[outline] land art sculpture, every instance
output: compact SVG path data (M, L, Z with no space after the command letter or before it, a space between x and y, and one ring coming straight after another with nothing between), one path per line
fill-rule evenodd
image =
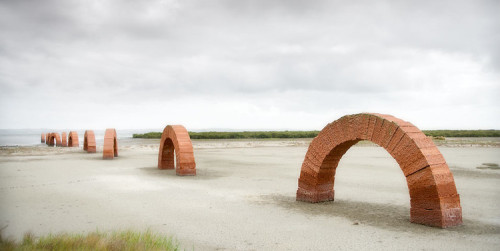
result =
M62 132L61 134L62 140L62 145L63 147L67 147L68 145L67 140L67 136L66 132Z
M71 131L69 132L68 141L68 147L77 147L79 146L79 142L78 135L76 131Z
M50 146L62 146L61 138L59 134L60 133L51 132L53 133L49 133L48 140L47 139L47 144Z
M114 129L106 129L104 138L103 151L103 159L113 159L114 157L118 157L118 150L117 137L116 130Z
M180 125L167 125L163 131L160 143L158 161L158 169L176 169L176 174L180 176L196 175L196 166L192 144L188 132L184 126ZM175 153L175 163L174 163L174 151Z
M86 130L84 134L84 145L83 150L88 152L89 153L96 153L96 142L94 132L91 130Z
M310 144L301 168L300 177L298 181L297 200L314 203L334 200L334 188L335 172L341 158L348 150L352 146L362 140L371 141L384 148L398 163L406 178L410 196L410 222L444 228L462 224L462 211L453 176L444 158L430 138L412 124L390 115L363 113L345 116L327 125Z

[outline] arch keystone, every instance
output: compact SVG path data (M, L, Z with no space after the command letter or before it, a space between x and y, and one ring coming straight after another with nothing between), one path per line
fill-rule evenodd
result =
M105 132L103 148L103 159L113 159L114 157L118 157L118 150L117 137L116 130L113 128L107 128Z
M86 130L84 134L84 145L83 150L88 152L89 153L96 153L96 144L95 135L93 131L91 130Z
M180 176L196 175L196 166L192 144L189 134L185 127L181 125L167 125L164 129L162 135L159 149L158 162L158 169L176 169L176 174ZM174 152L175 154L175 163L174 163Z
M462 211L459 198L453 176L443 156L433 142L425 134L412 124L390 115L369 113L361 113L362 114L347 115L327 125L310 144L302 165L298 185L296 200L314 203L334 200L334 188L335 172L341 158L353 145L362 140L368 140L384 148L397 162L406 178L410 197L410 222L444 228L462 224Z

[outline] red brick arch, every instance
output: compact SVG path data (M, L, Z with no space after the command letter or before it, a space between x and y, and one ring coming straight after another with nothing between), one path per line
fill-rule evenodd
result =
M113 128L109 129L108 127L105 132L103 148L103 159L113 159L114 157L118 157L118 150L117 137L116 130Z
M52 133L47 134L49 135L48 137L47 144L50 146L54 146L54 145L58 146L62 146L61 138L59 134L59 133L52 132Z
M334 200L334 188L335 172L341 158L351 146L362 140L369 140L386 149L389 153L398 163L406 178L410 196L410 221L416 223L443 228L462 224L462 213L459 196L456 189L453 176L448 167L445 160L435 144L416 127L410 123L389 115L363 113L345 116L329 124L314 138L309 147L301 168L300 177L298 181L297 200L315 203Z
M69 132L68 141L68 147L77 147L79 146L79 142L78 133L75 131L71 131Z
M96 153L96 144L95 135L93 131L91 130L86 130L84 134L84 145L83 150L87 151L89 153Z
M159 151L158 164L158 169L176 169L176 174L181 176L192 175L196 175L196 166L192 144L188 132L184 126L180 125L167 125L164 129L162 134ZM176 162L174 165L174 151Z
M62 145L60 146L66 147L68 146L67 137L67 136L66 132L62 132L61 135L62 141Z

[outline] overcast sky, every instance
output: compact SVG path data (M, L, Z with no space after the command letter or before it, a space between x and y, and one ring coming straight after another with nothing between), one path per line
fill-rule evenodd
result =
M421 129L500 129L500 1L349 1L271 0L181 1L169 0L143 1L1 0L0 5L0 128L98 129L112 127L120 129L161 128L168 124L182 124L191 130L216 128L225 129L319 129L344 115L362 112L373 112L391 114L411 122Z

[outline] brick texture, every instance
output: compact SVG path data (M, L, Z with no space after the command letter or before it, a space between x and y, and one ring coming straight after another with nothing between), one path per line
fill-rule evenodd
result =
M60 137L59 133L51 132L53 133L48 133L48 137L46 143L47 145L52 146L62 146L61 135Z
M89 153L96 153L96 144L95 135L93 131L91 130L86 130L84 134L84 143L83 150L88 152Z
M196 175L196 165L194 157L194 153L191 140L185 127L181 125L167 125L163 131L159 148L158 163L158 169L176 169L176 174L180 176L189 176ZM174 153L175 155L175 162L174 159Z
M68 147L78 147L79 145L79 140L78 135L76 131L71 131L69 132L68 141Z
M448 167L444 158L434 143L412 124L390 115L370 113L347 115L327 125L310 144L302 165L300 176L298 181L297 200L314 203L334 200L334 188L335 172L340 160L349 148L361 140L369 140L384 148L396 160L407 180L411 200L410 221L415 223L444 228L462 224L462 211L453 176Z
M67 136L66 132L62 132L61 135L62 145L60 146L67 147L68 145L67 140Z
M117 137L116 130L113 128L107 128L105 132L104 138L103 151L103 159L108 159L112 160L114 157L118 157L118 150Z

